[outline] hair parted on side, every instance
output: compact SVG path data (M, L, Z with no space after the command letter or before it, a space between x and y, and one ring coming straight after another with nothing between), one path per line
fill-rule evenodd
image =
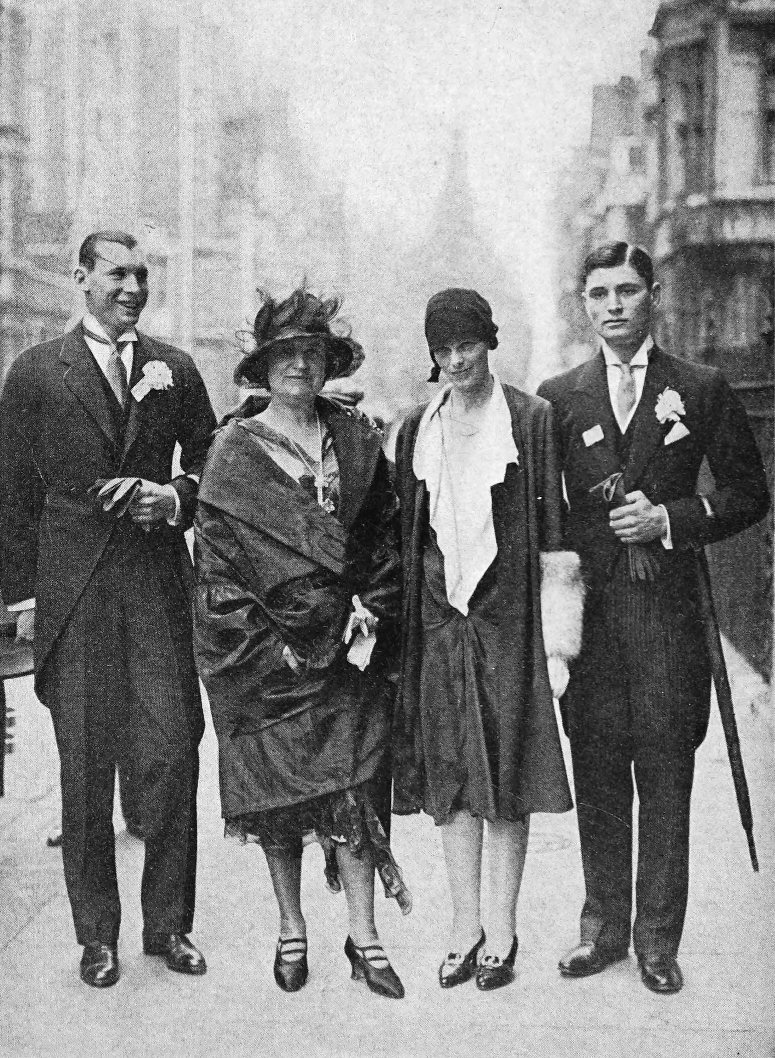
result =
M90 272L95 266L98 255L96 251L97 244L102 242L117 243L124 246L130 250L134 250L138 245L138 240L130 234L122 231L114 230L92 232L86 236L79 249L78 260L78 265L85 268Z
M617 267L624 264L631 266L636 273L642 278L650 290L654 284L654 271L652 259L642 247L623 241L616 241L603 244L592 250L584 260L580 276L580 287L583 289L590 274L597 269Z

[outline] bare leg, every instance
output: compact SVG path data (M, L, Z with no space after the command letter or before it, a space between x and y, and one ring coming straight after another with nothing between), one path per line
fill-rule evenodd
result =
M301 906L301 858L266 851L266 857L280 913L280 922L279 935L282 939L299 938L306 938L306 925ZM291 962L300 959L304 953L300 951L295 953L290 952L283 956L284 961Z
M483 829L482 820L474 817L468 812L462 811L455 814L449 823L441 826L442 839L453 910L453 914L448 951L464 954L474 946L481 936L481 872Z
M529 832L529 816L518 822L501 820L488 822L489 874L489 898L487 940L486 953L504 958L511 948L516 931L516 906L521 884L527 849Z
M360 857L354 856L346 845L337 844L336 849L337 862L347 901L350 937L357 947L362 947L379 942L374 917L374 868L373 859L369 850L365 849ZM370 962L376 967L380 968L388 965L388 959L370 958Z

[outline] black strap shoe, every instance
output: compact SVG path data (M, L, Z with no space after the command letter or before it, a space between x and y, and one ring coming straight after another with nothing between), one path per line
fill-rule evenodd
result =
M675 957L667 956L660 956L652 958L639 957L639 962L642 981L653 992L663 994L677 993L683 986L683 977L679 966Z
M485 955L476 972L476 987L481 990L493 990L509 984L514 980L514 968L515 960L518 949L518 939L515 935L510 951L503 960L494 955Z
M116 946L99 943L92 943L85 946L80 963L80 976L83 982L91 986L99 988L112 986L119 980L120 972Z
M451 988L466 982L474 976L478 962L479 954L485 943L485 934L483 929L479 939L466 955L454 952L449 953L439 967L439 983L442 988Z
M279 938L276 951L273 970L276 983L284 992L295 992L299 990L306 984L308 978L307 939L294 937L286 939Z
M561 975L569 977L584 977L596 974L602 971L610 965L627 957L628 953L628 947L608 948L592 942L583 942L566 954L560 961L558 965Z
M203 955L188 939L185 935L175 933L144 936L143 949L145 954L163 956L169 968L177 972L193 975L203 975L207 969L206 963Z
M356 946L348 934L344 950L351 964L352 971L351 976L354 981L365 981L369 989L376 994L389 998L399 999L404 997L404 988L398 976L386 958L382 945L377 943L361 947ZM384 966L374 965L384 961Z

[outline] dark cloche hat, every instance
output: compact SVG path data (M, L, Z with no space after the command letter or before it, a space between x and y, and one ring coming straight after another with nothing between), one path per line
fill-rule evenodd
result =
M268 352L279 343L298 338L321 337L326 341L326 379L351 375L360 367L364 359L363 349L349 334L348 329L335 319L341 306L341 298L323 300L311 293L303 285L286 299L278 303L264 293L264 303L256 316L252 332L243 332L238 336L249 341L252 348L236 368L234 378L237 383L267 388L266 360Z

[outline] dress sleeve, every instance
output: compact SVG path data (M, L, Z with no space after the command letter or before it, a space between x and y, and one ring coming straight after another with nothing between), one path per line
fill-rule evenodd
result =
M382 621L396 623L399 614L401 598L401 570L398 547L399 521L398 503L391 480L386 457L380 452L370 491L353 532L358 542L358 552L365 557L358 571L358 580L361 584L358 593L363 604Z

